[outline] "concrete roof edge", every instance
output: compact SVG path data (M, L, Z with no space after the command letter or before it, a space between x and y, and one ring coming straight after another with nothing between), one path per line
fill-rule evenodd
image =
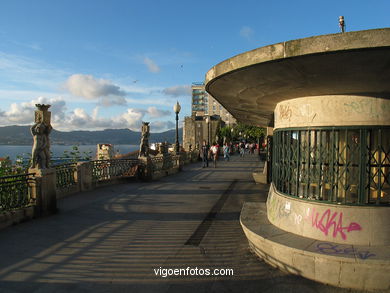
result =
M207 91L210 81L232 71L259 63L287 58L295 57L314 54L348 50L352 50L375 47L390 47L390 28L382 28L380 29L373 29L315 36L278 43L262 47L249 51L240 54L225 60L214 66L206 73L205 82Z

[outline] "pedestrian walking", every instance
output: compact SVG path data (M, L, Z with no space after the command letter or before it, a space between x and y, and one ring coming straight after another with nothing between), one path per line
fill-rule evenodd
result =
M203 163L203 168L208 167L209 163L209 147L206 142L207 141L203 140L203 144L201 148L201 155Z
M223 151L225 162L226 160L229 161L230 159L230 148L228 143L225 143L224 148L223 146Z
M240 151L240 156L243 157L245 152L245 145L242 141L239 147Z
M214 142L212 147L210 149L211 154L213 161L214 168L216 168L217 164L219 148L218 144Z

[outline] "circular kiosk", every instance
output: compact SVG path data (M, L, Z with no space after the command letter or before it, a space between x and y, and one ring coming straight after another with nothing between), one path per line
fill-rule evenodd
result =
M272 152L272 178L267 203L245 203L241 215L241 224L253 251L267 262L283 270L321 282L341 287L374 290L390 289L390 28L319 36L280 43L256 49L233 57L213 67L206 75L206 89L215 98L239 121L253 125L273 127Z

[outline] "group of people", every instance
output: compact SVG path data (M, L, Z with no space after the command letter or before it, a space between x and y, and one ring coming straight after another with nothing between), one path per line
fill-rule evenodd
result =
M242 158L244 155L245 154L254 154L256 149L258 152L259 150L259 145L255 143L247 143L242 142L236 145L236 146L239 153Z
M208 167L209 165L209 161L213 160L213 165L215 169L217 166L217 162L220 150L220 146L215 141L210 148L208 144L207 144L205 140L204 140L200 151L200 155L202 159L203 163L203 168ZM228 161L230 160L230 147L228 143L224 143L226 144L223 147L223 151L224 159Z
M223 155L225 160L228 161L230 160L230 155L236 151L242 157L246 154L254 154L255 150L259 152L260 145L255 143L251 143L239 142L241 143L233 144L225 143L222 150ZM218 157L220 153L220 148L219 144L215 142L210 147L204 139L202 146L200 150L200 156L203 162L203 168L208 167L211 160L212 160L214 168L217 166ZM265 145L262 146L265 147Z

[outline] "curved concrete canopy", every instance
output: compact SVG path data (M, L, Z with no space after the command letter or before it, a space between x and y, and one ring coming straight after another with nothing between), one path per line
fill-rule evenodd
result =
M277 103L286 100L299 97L330 95L351 95L390 98L390 28L379 29L326 35L294 40L263 47L237 55L220 63L209 70L206 75L206 90L224 106L238 121L254 125L265 126L271 122L274 109Z

